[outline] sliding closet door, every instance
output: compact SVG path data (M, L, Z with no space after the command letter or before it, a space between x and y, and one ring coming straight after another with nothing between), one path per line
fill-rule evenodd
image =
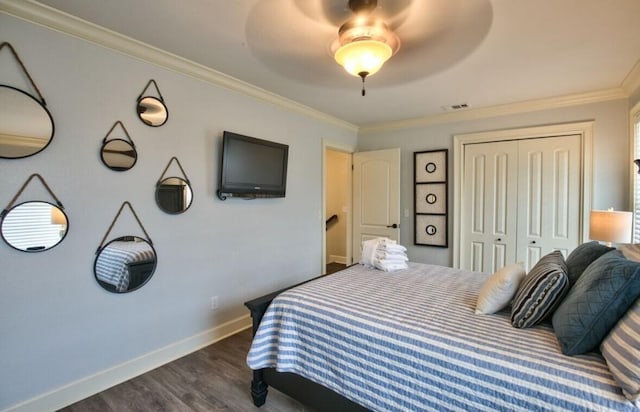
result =
M518 154L518 141L512 141L464 145L464 162L463 197L461 208L461 268L477 271L491 273L516 259L516 237Z
M517 260L525 263L525 268L529 269L545 254L557 249L563 251L565 256L579 244L581 169L581 136L577 135L524 140L519 141L518 207L518 225Z

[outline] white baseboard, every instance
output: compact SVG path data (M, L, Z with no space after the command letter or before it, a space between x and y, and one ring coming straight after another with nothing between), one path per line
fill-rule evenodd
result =
M330 255L329 258L329 262L333 262L337 263L346 264L346 257L344 256Z
M74 403L163 365L248 328L252 325L249 315L245 315L203 332L174 343L108 369L97 373L10 407L2 412L31 412L54 411Z

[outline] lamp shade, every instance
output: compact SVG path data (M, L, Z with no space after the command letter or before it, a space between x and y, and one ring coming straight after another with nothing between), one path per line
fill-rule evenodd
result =
M629 243L631 239L632 220L633 212L606 210L592 210L590 216L589 235L590 239L612 243Z
M358 40L343 45L336 51L334 56L337 63L343 66L347 72L355 76L362 76L362 72L369 76L375 74L392 55L393 51L391 47L383 42L375 40Z

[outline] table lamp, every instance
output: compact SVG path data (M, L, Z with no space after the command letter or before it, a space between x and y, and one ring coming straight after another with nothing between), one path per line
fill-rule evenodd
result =
M631 239L632 220L633 212L617 211L610 209L608 210L592 210L590 213L589 238L593 240L602 241L611 247L613 243L630 243Z

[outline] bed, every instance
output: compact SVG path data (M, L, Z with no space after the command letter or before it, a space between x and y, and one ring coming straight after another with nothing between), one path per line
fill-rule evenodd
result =
M638 405L625 398L601 355L595 352L574 356L563 355L551 324L545 323L526 329L516 329L511 324L508 309L492 315L476 315L474 310L479 289L489 275L426 264L410 263L409 269L392 273L355 265L332 275L321 277L281 292L276 292L248 302L254 322L254 338L246 361L253 371L252 392L254 403L259 406L265 402L269 385L319 410L373 410L380 411L435 410L638 410Z
M140 240L130 240L122 238L126 240L116 240L109 243L100 252L95 262L95 274L97 279L103 287L116 292L125 292L135 289L144 283L152 272L155 266L155 253L153 249L146 241Z

